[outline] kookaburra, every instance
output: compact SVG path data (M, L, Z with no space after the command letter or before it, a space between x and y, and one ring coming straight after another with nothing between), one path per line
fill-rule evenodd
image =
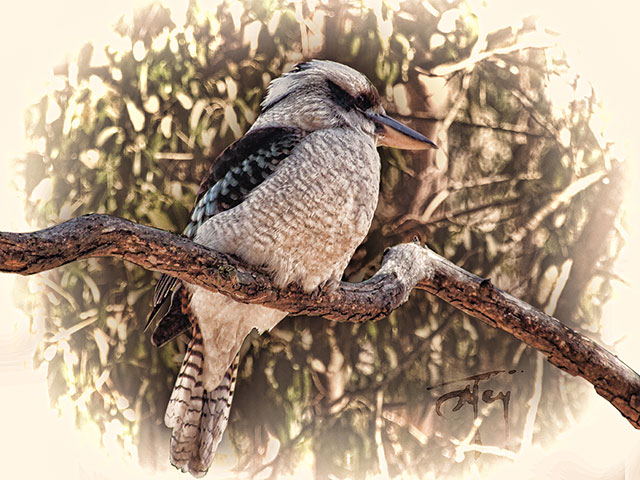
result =
M435 146L432 141L386 115L376 89L365 76L349 67L330 61L313 60L295 66L291 71L271 82L259 117L246 134L221 153L201 187L184 235L217 251L234 255L270 273L275 285L282 287L295 282L308 292L339 281L356 248L368 232L378 200L380 161L376 146L383 145L406 149L424 149ZM165 415L165 424L173 429L170 450L173 465L199 478L207 472L228 420L237 374L240 348L246 336L255 328L261 332L270 330L288 314L277 309L239 303L227 297L164 275L157 284L150 321L160 319L152 340L159 346L187 328L192 328L192 336Z

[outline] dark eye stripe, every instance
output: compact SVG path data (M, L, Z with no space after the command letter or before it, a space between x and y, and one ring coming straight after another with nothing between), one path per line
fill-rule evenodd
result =
M328 79L327 83L330 94L335 103L344 109L348 111L354 108L364 111L370 109L375 103L375 93L373 92L365 94L364 93L355 98L334 82Z
M327 83L330 94L334 102L335 103L344 109L348 111L355 107L355 99L348 93L334 82L328 79Z

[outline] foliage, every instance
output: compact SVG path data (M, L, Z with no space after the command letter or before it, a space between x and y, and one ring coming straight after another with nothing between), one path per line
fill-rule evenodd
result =
M418 237L457 264L573 324L597 331L601 306L611 291L606 271L618 250L612 217L597 234L587 234L600 206L618 211L619 171L589 125L597 106L591 93L572 75L560 52L517 46L542 34L531 20L519 28L479 34L478 20L463 1L359 3L225 0L210 9L191 1L184 25L176 25L167 9L154 3L117 24L118 39L102 55L87 43L74 61L60 67L54 87L28 112L27 127L35 150L23 159L30 220L44 227L89 212L109 213L179 233L184 228L199 180L217 153L244 133L256 117L268 82L299 61L313 57L334 59L366 73L384 97L389 112L436 138L442 147L437 156L381 151L383 177L380 203L371 232L347 271L348 278L356 281L375 271L385 247ZM277 474L312 458L317 477L359 478L377 473L454 476L474 465L489 468L499 457L466 453L459 445L482 443L516 451L528 435L541 442L579 413L577 400L585 386L536 361L536 355L506 334L469 319L451 307L417 292L408 304L384 321L360 325L334 324L320 319L288 318L269 335L250 338L250 348L243 363L229 433L243 469ZM53 404L72 403L79 425L95 425L103 432L116 422L122 443L138 445L142 463L165 466L169 434L160 423L184 348L182 341L154 350L143 330L152 295L154 274L115 260L86 260L48 273L24 305L46 333L35 361L46 362ZM482 426L474 433L471 404L452 412L453 400L443 404L444 417L436 415L435 402L447 388L426 389L456 379L496 369L515 370L479 387L512 392L506 422L499 403L479 402ZM564 82L572 100L564 106L550 103L549 87ZM534 426L525 422L535 388L543 391ZM577 285L571 297L563 296L564 285ZM449 67L446 79L427 75ZM576 281L573 265L586 265ZM474 58L464 69L455 63Z

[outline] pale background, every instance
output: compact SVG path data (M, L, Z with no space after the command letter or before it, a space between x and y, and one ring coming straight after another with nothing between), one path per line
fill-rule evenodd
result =
M488 25L515 22L524 14L538 14L544 24L562 34L559 41L568 52L571 65L593 84L604 104L603 121L608 139L617 142L618 157L629 161L633 185L627 194L626 205L629 220L628 243L616 267L616 272L630 284L615 283L615 292L603 319L604 337L618 355L636 371L640 371L640 320L634 295L640 288L640 185L638 123L640 105L639 84L640 72L637 36L639 6L620 0L606 2L542 0L534 2L500 0L476 3L480 20ZM31 368L32 351L37 340L29 331L27 320L12 304L13 276L0 274L0 420L3 430L0 434L0 478L101 479L188 478L170 470L160 475L150 475L124 460L115 446L98 447L97 437L73 429L70 417L58 418L49 406L43 372L34 372ZM22 200L15 188L17 177L11 160L26 151L23 128L24 107L38 100L51 77L51 67L73 54L88 40L98 44L109 42L111 26L122 14L129 13L136 2L121 0L98 1L81 0L51 1L4 2L0 8L0 176L0 231L27 231L30 227L23 217ZM588 479L640 480L640 432L633 429L614 408L594 393L583 400L590 410L581 423L558 437L556 444L546 449L535 447L521 454L511 467L495 473L491 478ZM164 0L172 7L176 23L181 25L186 0ZM303 469L297 476L306 477Z

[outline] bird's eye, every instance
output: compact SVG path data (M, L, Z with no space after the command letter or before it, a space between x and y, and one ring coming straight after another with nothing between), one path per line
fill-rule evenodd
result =
M370 98L366 95L364 94L360 94L355 100L355 104L357 108L364 111L370 109L372 106L372 102Z

